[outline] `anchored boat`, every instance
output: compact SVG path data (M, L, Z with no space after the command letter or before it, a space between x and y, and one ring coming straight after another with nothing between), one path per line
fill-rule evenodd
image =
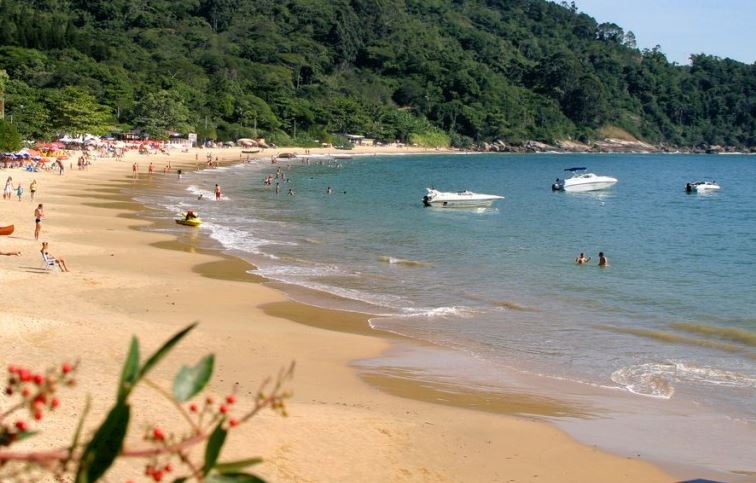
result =
M720 189L720 185L715 181L698 181L700 182L687 183L684 190L688 193L699 192L704 192L718 190Z
M470 191L448 192L442 192L432 188L427 188L427 193L422 199L424 206L429 207L461 208L480 207L488 207L498 200L503 199L503 196L475 193Z
M557 179L552 186L552 191L584 192L601 190L609 188L618 182L616 178L605 176L597 175L593 173L586 173L587 168L583 167L566 168L565 171L572 173L572 177L561 180Z

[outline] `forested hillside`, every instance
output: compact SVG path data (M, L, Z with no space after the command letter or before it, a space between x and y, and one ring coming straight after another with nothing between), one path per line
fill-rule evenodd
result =
M0 0L0 69L5 69L5 115L25 138L40 138L63 132L114 132L137 128L158 138L171 131L196 131L200 138L231 139L261 135L281 144L328 139L328 133L351 132L388 140L399 139L433 143L447 139L459 146L500 139L513 143L529 140L593 139L602 126L617 126L646 141L691 146L699 143L756 146L756 66L699 54L689 66L673 65L659 49L638 51L633 34L613 24L600 24L573 5L559 5L543 0Z

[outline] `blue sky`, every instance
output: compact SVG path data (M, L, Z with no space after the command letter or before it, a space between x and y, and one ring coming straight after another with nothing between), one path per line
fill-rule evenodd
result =
M653 48L658 43L669 60L688 65L688 58L691 53L704 53L721 57L727 57L750 64L756 62L756 0L574 0L579 11L587 13L601 22L614 22L626 31L631 30L636 35L638 48Z

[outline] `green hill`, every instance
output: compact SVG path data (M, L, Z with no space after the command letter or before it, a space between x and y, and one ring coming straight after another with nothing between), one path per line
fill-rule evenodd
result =
M172 131L196 131L200 138L232 139L261 135L281 144L328 139L332 132L353 132L384 140L428 140L464 146L499 139L515 143L531 139L545 142L565 138L585 140L598 137L601 128L618 128L644 141L677 145L718 144L756 147L756 66L700 54L693 56L691 66L670 64L659 49L638 51L633 34L613 24L601 24L572 6L539 0L0 0L0 68L9 74L5 84L6 116L24 137L39 138L62 132L107 132L137 128L158 138Z

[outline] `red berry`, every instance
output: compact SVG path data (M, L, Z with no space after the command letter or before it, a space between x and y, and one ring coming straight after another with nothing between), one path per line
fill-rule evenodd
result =
M224 404L223 403L220 407L220 413L225 414L228 412L228 407Z
M189 408L191 412L195 413L198 411L198 407L196 403L191 403L189 407Z
M21 392L22 396L25 398L29 396L31 392L28 388L23 388Z
M168 465L167 463L163 469L166 473L168 473L172 472L172 466L169 462Z
M16 420L15 426L18 430L24 432L27 430L27 426L26 422L22 420L18 420L17 422Z
M34 376L33 374L33 381L36 385L40 385L43 383L45 379L43 375L39 374L35 374Z
M43 417L43 412L40 410L36 410L33 415L34 419L38 421L42 419Z
M59 399L56 397L54 397L51 401L51 408L55 409L55 408L59 407L60 403Z
M8 371L10 374L14 374L18 371L18 367L12 364L8 366Z
M153 432L153 436L155 440L162 441L166 438L163 432L160 428L154 428Z
M11 396L13 393L14 392L12 387L8 386L5 390L6 395Z
M63 374L68 374L73 368L71 364L67 362L65 362L64 364L63 362L61 369Z
M20 369L19 372L19 377L22 382L28 382L32 380L32 376L30 372L28 370L24 369Z
M152 473L152 476L155 481L161 481L163 477L163 472L158 470Z
M239 424L239 420L235 418L231 418L229 421L230 427L234 427L238 425Z
M228 404L232 404L236 402L236 399L234 395L232 394L228 394L225 399Z

